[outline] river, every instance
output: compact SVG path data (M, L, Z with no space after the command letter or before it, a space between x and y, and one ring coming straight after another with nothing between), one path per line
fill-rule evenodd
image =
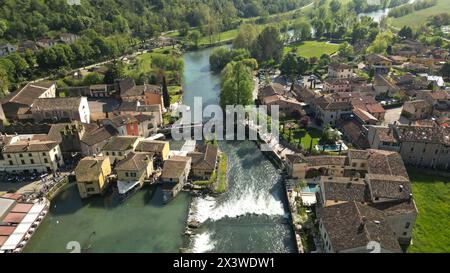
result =
M79 242L84 252L177 252L186 242L183 233L191 199L188 193L181 193L167 205L162 204L160 189L153 187L145 188L122 204L114 194L81 200L75 184L69 184L53 201L48 215L26 247L24 252L70 252L66 247L69 242ZM294 251L293 237L287 217L287 213L283 196L281 176L279 172L251 141L225 141L218 144L229 157L229 190L220 197L194 198L193 202L197 203L198 210L195 216L202 224L197 235L191 241L191 246L194 252L290 252ZM184 54L185 67L183 81L183 99L185 104L192 107L195 96L202 97L204 106L219 103L220 79L209 70L209 57L213 49L209 48Z
M358 17L365 16L372 18L375 22L380 22L382 17L384 16L388 16L389 11L393 8L384 8L386 9L382 9L370 12L358 14ZM409 0L407 4L410 4L415 2L417 0ZM404 3L403 5L405 5ZM401 4L400 6L402 6ZM398 5L397 7L399 7Z
M226 193L218 197L194 198L193 202L197 208L195 218L202 223L198 234L194 236L191 246L194 252L291 252L294 248L292 235L283 200L282 182L279 172L257 147L255 143L248 141L219 141L220 149L228 156L229 163L228 188ZM219 76L211 73L209 65L209 56L214 48L209 48L184 54L185 68L183 103L192 108L194 97L202 97L205 104L219 104L220 80Z

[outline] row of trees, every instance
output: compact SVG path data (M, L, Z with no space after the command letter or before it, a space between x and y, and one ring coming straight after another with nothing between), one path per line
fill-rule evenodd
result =
M229 28L240 18L246 18L256 16L263 16L295 9L306 4L307 0L199 0L128 0L80 1L82 5L69 5L67 0L50 0L46 1L26 0L17 1L11 0L3 0L0 9L0 39L13 40L35 39L53 35L57 32L65 32L80 33L84 30L93 29L105 36L123 33L131 33L142 38L150 37L156 33L173 29L185 29L191 27L202 27L205 32L210 28Z
M389 11L388 16L391 17L395 17L395 18L404 16L418 10L425 9L433 6L437 4L437 0L421 0L414 3L403 5L399 7L393 9Z

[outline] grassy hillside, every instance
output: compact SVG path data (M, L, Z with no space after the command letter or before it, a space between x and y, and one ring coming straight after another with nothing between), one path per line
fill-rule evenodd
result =
M408 252L450 252L450 189L449 178L433 176L416 171L409 172L412 183L414 198L418 211L418 215L416 223L413 230L413 244L408 248Z
M406 25L409 26L417 26L426 23L428 17L437 14L441 13L450 12L450 0L438 0L436 5L426 9L416 11L408 15L396 18L392 18L392 24L396 27L400 28Z

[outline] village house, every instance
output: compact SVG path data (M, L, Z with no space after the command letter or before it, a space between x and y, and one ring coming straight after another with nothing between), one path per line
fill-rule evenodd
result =
M274 95L272 96L264 97L262 101L263 104L268 106L268 114L271 114L271 106L275 105L279 106L279 112L281 117L300 117L306 115L305 111L303 109L304 104L300 102L293 98L290 98L278 95Z
M201 146L197 147L196 151L187 153L187 157L191 157L191 176L195 178L204 180L209 179L212 174L216 169L218 156L218 147L211 144L201 145Z
M135 115L139 114L148 115L152 116L155 120L157 126L161 126L162 122L163 124L162 110L161 106L159 104L149 105L144 105L140 103L142 102L136 101L131 102L123 101L120 106L117 112L120 115L127 115L125 114Z
M417 120L429 118L432 113L433 109L431 104L424 100L415 100L413 101L408 101L404 103L402 110L401 115L409 119L410 120Z
M78 121L89 124L90 122L90 112L88 102L86 97L76 97L72 98L39 98L34 101L32 105L31 110L32 115L35 122L49 121L53 122L70 121Z
M82 156L91 156L100 154L103 148L109 140L118 134L117 130L113 127L109 125L104 126L100 126L96 124L91 124L88 126L84 126L86 129L80 140L81 152Z
M145 84L143 85L136 85L133 79L128 78L118 82L118 86L120 94L121 100L130 102L139 101L146 105L160 105L161 109L164 109L164 103L162 90L161 86Z
M90 97L97 98L103 98L110 97L115 92L114 87L114 85L100 84L96 84L98 85L90 85L89 88Z
M7 43L8 44L1 45L0 48L0 57L6 56L13 53L17 51L17 46Z
M366 56L365 61L369 68L374 70L375 73L380 73L384 74L388 73L392 65L392 60L382 55L378 54L370 54Z
M347 120L342 123L340 130L342 133L344 138L349 142L355 147L362 149L368 148L369 146L367 138L367 133L368 131L365 125L370 124L376 124L378 121L372 116L368 113L365 113L369 116L368 121L361 121L361 119L357 113L354 108L354 113L356 118Z
M375 91L375 95L378 96L392 97L393 96L400 91L400 88L387 77L389 76L385 75L378 74L374 76L373 88Z
M56 141L59 145L65 162L69 162L73 161L75 157L78 157L81 153L81 139L85 132L85 128L81 123L77 122L71 123L63 123L53 124L52 123L47 135L49 140Z
M137 145L141 139L135 136L115 136L110 139L102 149L102 154L110 157L111 165L115 164L119 161L123 160L129 153L133 152Z
M349 78L353 77L354 73L353 72L353 68L351 65L339 63L333 63L328 65L328 78L340 79L345 78Z
M106 119L101 120L100 122L105 125L107 124L112 126L118 131L120 136L136 136L147 137L156 132L157 126L155 119L151 115L147 115L141 114L134 116L130 114L126 114L124 115L116 116L112 118Z
M1 102L6 118L10 120L31 119L32 117L30 109L36 99L41 98L55 98L56 94L56 87L55 83L51 82L39 82L37 83L29 83L24 87L20 90L14 93L9 94L8 96L1 100Z
M329 124L333 126L337 125L341 120L341 115L348 114L352 113L352 106L350 102L335 102L331 97L321 96L323 97L315 98L314 102L316 113L316 119L322 122L323 125Z
M431 113L435 116L439 118L444 117L449 117L450 115L450 93L447 91L441 90L433 91L429 90L425 90L423 91L417 92L417 98L423 99L428 102L428 104L432 105L433 112Z
M48 139L47 135L37 134L33 135L25 135L3 136L3 145L0 158L0 170L10 173L44 173L55 172L64 165L62 154L59 146L57 142L49 140Z
M287 97L290 98L294 95L290 92L288 88L285 88L282 84L276 83L272 83L259 88L257 97L258 99L261 103L263 102L264 98L269 97L276 95Z
M148 140L141 140L137 145L135 151L140 152L154 153L155 157L157 157L160 161L164 161L168 159L169 156L170 146L168 141Z
M384 119L384 118L386 111L381 105L380 103L376 101L373 97L369 96L362 96L358 98L352 98L351 97L350 102L354 109L357 108L368 113L369 113L379 121L385 120Z
M39 50L37 43L33 41L27 40L19 43L18 47L17 52L22 53L27 52L25 51L30 50L31 52L35 52Z
M311 156L307 157L301 154L286 155L288 175L294 179L312 179L320 185L319 190L316 195L317 203L317 215L324 247L327 252L337 252L356 251L357 246L338 246L343 235L334 231L341 229L354 229L355 227L345 221L351 220L351 216L345 210L339 217L333 216L345 226L334 227L326 224L330 219L327 214L330 210L335 212L335 208L342 208L353 203L357 206L362 205L370 207L370 210L379 214L378 222L385 223L391 228L390 235L396 244L409 244L412 235L412 231L417 215L417 209L412 198L412 190L408 175L400 155L396 152L368 149L370 150L349 150L346 156Z
M399 152L402 157L405 164L422 167L437 168L447 170L450 166L450 128L434 125L430 126L418 125L401 125L393 124L388 126L369 126L368 140L371 148L380 149Z
M71 44L75 42L79 39L79 36L75 34L69 33L61 33L59 36L59 40L63 43L67 44Z
M153 153L139 153L131 152L125 156L125 158L118 162L114 169L117 175L118 182L117 183L119 194L125 194L135 188L143 185L144 181L149 179L153 172Z
M54 40L49 38L41 38L36 41L37 46L41 47L42 48L46 49L57 44L57 41Z
M319 231L322 239L324 252L329 253L368 253L373 250L369 243L373 242L374 238L380 238L376 241L380 244L380 253L402 253L401 249L396 237L383 212L361 203L353 202L348 202L317 209L319 227Z
M323 91L327 93L344 92L350 92L352 89L352 85L351 81L347 79L342 79L328 78L324 81L323 90Z
M172 156L171 158L165 161L163 167L162 172L160 178L162 184L163 194L163 198L164 202L167 202L174 198L181 190L187 181L190 171L191 161L191 157L177 156Z
M96 195L103 194L109 183L109 176L111 173L111 169L109 157L103 157L96 156L92 157L85 157L80 160L75 170L75 174L77 183L78 190L81 198L87 198L91 196Z

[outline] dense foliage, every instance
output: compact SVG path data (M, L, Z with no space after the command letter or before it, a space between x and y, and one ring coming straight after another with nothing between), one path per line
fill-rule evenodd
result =
M87 29L93 29L101 35L108 36L118 33L131 33L143 37L150 37L156 32L160 32L172 29L185 28L189 26L199 26L213 24L217 27L231 28L235 19L267 15L292 10L304 5L306 0L171 0L81 0L81 5L68 5L66 0L2 0L0 7L0 39L13 40L35 39L47 36L52 36L59 32L70 32L78 34Z
M437 0L421 0L410 4L403 5L394 9L390 10L388 16L398 18L396 17L401 17L411 13L415 11L428 8L433 6L437 4Z

